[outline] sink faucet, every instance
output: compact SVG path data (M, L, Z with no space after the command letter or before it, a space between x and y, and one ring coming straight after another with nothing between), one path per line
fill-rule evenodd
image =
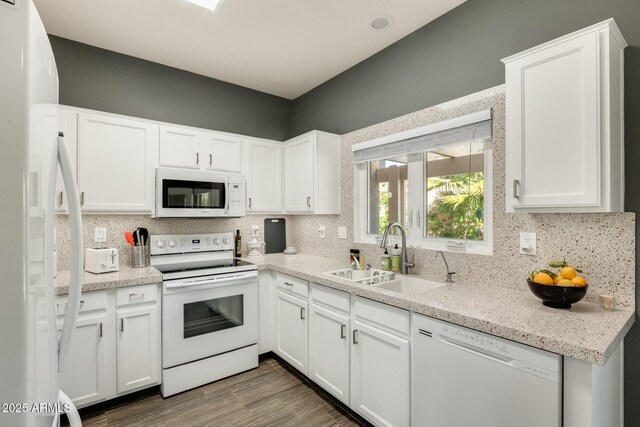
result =
M447 283L453 283L453 276L455 272L450 271L450 269L447 261L443 252L441 251L437 251L435 256L438 257L440 254L445 264L445 266L447 270L447 277L445 281Z
M402 242L401 267L401 274L408 274L410 268L414 268L416 264L408 262L408 256L406 248L406 232L403 226L396 222L397 223L392 223L387 226L384 232L380 246L381 248L385 248L387 244L388 236L390 232L393 228L397 228L400 230Z

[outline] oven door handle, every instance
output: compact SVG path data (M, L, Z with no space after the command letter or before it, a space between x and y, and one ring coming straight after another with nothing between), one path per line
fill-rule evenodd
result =
M194 282L192 281L188 282L166 283L165 285L168 290L178 289L185 288L200 288L206 286L221 284L227 284L230 282L242 282L248 279L257 278L257 273L241 275L225 278L203 281Z

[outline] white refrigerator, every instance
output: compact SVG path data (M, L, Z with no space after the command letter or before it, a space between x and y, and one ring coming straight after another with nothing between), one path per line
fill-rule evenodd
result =
M78 194L70 158L62 135L58 135L58 78L54 57L45 29L31 0L0 0L0 194L4 195L0 208L0 388L0 426L58 426L61 411L67 412L72 425L79 425L79 418L70 400L58 388L58 373L63 371L75 329L80 302L82 263L82 224ZM56 219L54 204L56 178L59 169L63 178L69 207L72 247L72 268L68 304L61 333L57 333L54 303L54 230Z

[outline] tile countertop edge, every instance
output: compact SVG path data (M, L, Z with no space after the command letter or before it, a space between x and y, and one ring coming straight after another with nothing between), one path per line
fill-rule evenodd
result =
M276 264L267 261L258 265L258 271L273 271L286 274L315 283L354 294L359 296L448 322L543 350L584 361L596 365L603 366L623 339L635 321L635 312L630 310L616 310L621 314L627 314L626 320L613 339L605 346L591 346L568 343L560 339L536 332L495 323L462 313L440 308L415 301L394 292L377 290L368 290L360 286L344 281L297 270L289 267Z

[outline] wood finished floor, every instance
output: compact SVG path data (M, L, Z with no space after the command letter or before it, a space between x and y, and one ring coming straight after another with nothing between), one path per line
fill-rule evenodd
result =
M219 427L244 426L276 426L281 427L316 426L361 426L365 425L338 406L322 392L310 386L308 380L293 371L274 358L268 358L261 361L258 368L164 399L159 392L150 395L142 396L132 402L127 402L121 405L95 411L89 408L81 412L83 427L158 426L186 427L205 426Z

